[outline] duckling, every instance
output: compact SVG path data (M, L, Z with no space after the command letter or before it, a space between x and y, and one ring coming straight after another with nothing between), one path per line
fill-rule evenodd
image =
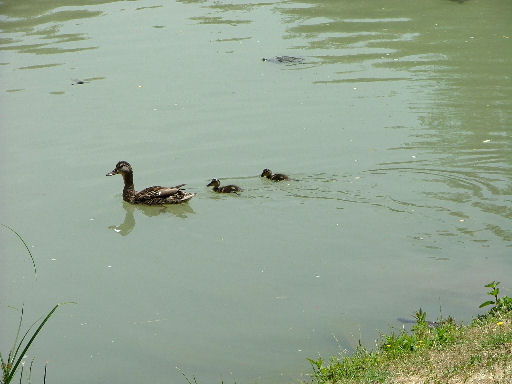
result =
M133 182L133 171L130 164L125 161L119 161L115 166L114 170L106 174L106 176L112 176L120 173L123 177L124 182L123 195L123 200L133 204L155 205L174 204L178 204L186 202L196 195L193 193L189 193L182 190L182 187L186 184L182 184L172 187L153 186L138 192L135 190Z
M264 169L261 175L261 177L265 177L273 181L276 181L289 180L289 177L286 175L278 173L276 174L272 174L272 171L269 169Z
M219 180L214 178L210 182L206 187L213 186L213 191L220 193L237 193L242 191L243 190L239 187L235 185L229 185L220 187L220 182Z

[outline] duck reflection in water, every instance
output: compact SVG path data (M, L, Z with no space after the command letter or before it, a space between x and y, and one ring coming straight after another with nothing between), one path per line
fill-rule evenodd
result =
M194 210L187 204L183 205L152 206L138 205L133 205L123 201L123 207L125 211L125 217L123 222L118 225L112 225L108 227L121 235L125 236L132 232L136 223L134 213L135 210L140 211L146 216L150 217L162 214L171 214L179 218L184 219L190 215L195 214Z

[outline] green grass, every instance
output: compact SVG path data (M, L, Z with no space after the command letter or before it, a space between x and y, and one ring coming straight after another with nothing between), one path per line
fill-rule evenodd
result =
M512 300L506 296L498 298L499 290L495 289L499 283L494 282L486 286L492 289L490 295L494 296L494 300L483 304L493 306L487 314L479 316L469 325L458 324L450 317L435 323L425 322L426 314L420 309L416 314L416 323L410 332L403 331L381 336L376 350L370 351L360 346L352 355L345 354L331 357L326 361L320 357L316 359L309 359L313 372L312 377L314 383L365 384L376 383L389 384L458 383L471 382L501 384L512 384Z
M0 357L2 372L2 384L8 384L13 379L22 360L32 344L45 324L61 304L57 304L44 318L25 344L24 343L31 330L40 320L38 320L29 327L19 343L18 342L23 319L23 307L21 313L20 320L14 344L10 351L6 359L5 360L0 352ZM20 352L21 347L24 349Z

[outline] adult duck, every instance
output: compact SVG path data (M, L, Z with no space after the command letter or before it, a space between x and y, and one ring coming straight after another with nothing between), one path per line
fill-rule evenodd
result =
M146 188L138 192L135 190L133 180L133 171L131 165L125 161L119 161L111 172L107 173L106 176L112 176L117 174L121 174L124 181L123 196L123 200L133 204L155 205L176 204L183 203L191 199L196 194L183 191L182 187L186 184L182 184L172 187L154 186Z

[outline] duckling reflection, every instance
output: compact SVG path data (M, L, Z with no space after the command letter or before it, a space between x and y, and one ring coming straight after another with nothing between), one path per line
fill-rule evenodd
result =
M108 227L123 236L125 236L132 232L136 223L134 213L135 210L141 211L146 216L150 217L168 213L180 218L183 219L187 218L190 214L195 214L194 210L188 205L153 206L133 205L127 202L123 202L123 207L125 211L125 217L123 222L118 225L112 225Z

